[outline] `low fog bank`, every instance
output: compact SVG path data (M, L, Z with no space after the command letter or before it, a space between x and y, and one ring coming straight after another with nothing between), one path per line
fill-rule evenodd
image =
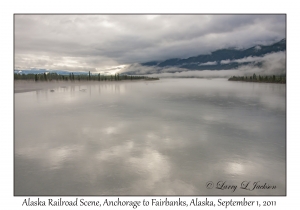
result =
M145 74L160 78L167 77L205 77L214 78L223 77L227 78L233 76L249 76L254 74L261 75L277 75L286 73L286 52L282 52L271 53L266 55L262 57L255 57L250 56L242 59L230 60L223 60L219 63L234 63L232 62L240 63L244 63L246 64L238 67L238 68L226 70L192 70L173 66L171 67L164 67L164 68L156 66L143 66L139 64L134 64L125 68L122 72L124 73L129 72L133 72L138 75L145 75ZM213 61L215 62L210 62L210 64L217 63L217 61Z
M15 80L14 83L14 93L19 93L35 91L42 90L50 89L63 88L79 86L103 85L116 84L120 84L136 82L142 81L141 80L131 81L128 80L124 81L110 81L106 82L100 81L102 82L96 81L54 81L56 80L48 81L40 81L36 82L33 80Z

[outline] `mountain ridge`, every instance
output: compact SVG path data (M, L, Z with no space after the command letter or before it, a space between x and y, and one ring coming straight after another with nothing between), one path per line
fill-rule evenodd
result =
M272 53L283 51L286 51L286 37L278 42L268 45L256 45L249 48L243 50L233 49L231 48L215 50L209 54L202 54L183 59L177 58L173 58L162 61L152 61L141 63L139 64L143 67L157 67L158 69L156 73L158 73L165 68L170 67L174 67L186 69L191 70L222 70L233 69L238 67L242 65L248 65L252 63L255 66L260 66L263 64L260 62L237 62L234 60L243 59L249 57L261 57L267 54ZM135 74L135 71L130 71L130 66L128 71L123 73L130 74Z

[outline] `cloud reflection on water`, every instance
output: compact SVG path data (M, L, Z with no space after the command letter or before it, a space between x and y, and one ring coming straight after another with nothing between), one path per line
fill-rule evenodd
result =
M45 92L40 91L38 99L32 92L15 95L15 163L16 194L21 195L35 194L62 195L212 195L231 195L231 192L205 189L205 182L210 181L226 180L236 184L244 180L259 180L277 184L278 189L271 191L236 191L235 194L249 195L254 194L285 194L285 88L276 84L257 85L228 82L224 80L184 80L162 80L157 83L119 83L120 90L126 90L121 93L107 84L90 85L91 95L80 92L76 85L73 91L66 88L66 92L60 91L47 95L48 99L44 100ZM39 182L42 188L27 185L34 179ZM65 103L67 97L74 97L72 103ZM31 124L26 120L30 118Z

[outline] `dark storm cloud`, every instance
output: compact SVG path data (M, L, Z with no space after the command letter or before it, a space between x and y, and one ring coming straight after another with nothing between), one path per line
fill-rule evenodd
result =
M229 47L246 48L258 44L270 44L285 37L285 15L161 15L157 16L153 15L15 15L15 67L22 69L35 68L58 69L84 70L101 71L112 69L117 66L154 60L163 60L176 57L181 58L209 53L217 49Z

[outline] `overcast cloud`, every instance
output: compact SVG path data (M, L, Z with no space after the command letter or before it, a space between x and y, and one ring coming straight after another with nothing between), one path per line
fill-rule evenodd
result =
M243 59L229 60L224 60L227 62L225 63L236 62L240 63L245 62L254 62L253 64L243 65L236 69L228 70L191 70L173 66L169 67L146 66L142 66L137 63L130 66L126 67L121 71L133 71L140 75L149 74L153 74L150 76L169 77L219 77L242 76L250 76L255 73L259 75L271 75L286 74L286 53L281 51L279 52L267 54L261 57L247 57ZM263 64L259 67L254 65L256 61L257 62L261 62ZM213 61L209 63L214 63Z
M34 15L15 15L15 69L21 69L40 68L54 70L87 71L97 72L104 71L116 72L131 64L157 60L164 60L170 58L185 58L202 54L206 54L218 49L232 47L241 49L261 44L268 45L285 38L285 15Z

